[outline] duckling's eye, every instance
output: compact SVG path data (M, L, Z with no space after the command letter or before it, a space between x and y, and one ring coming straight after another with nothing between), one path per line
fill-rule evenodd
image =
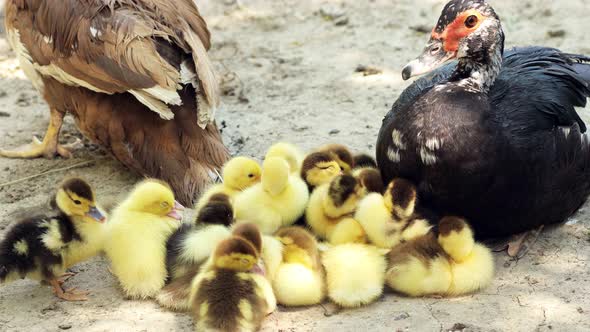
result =
M249 264L249 260L244 258L245 259L241 259L242 264Z
M465 21L465 26L470 29L475 27L477 25L478 21L478 17L474 15L470 15Z
M249 174L248 175L249 178L253 178L254 176L255 175L251 173Z
M81 203L81 201L77 200L73 200L73 201L76 205L80 205Z
M170 205L166 202L161 202L161 204L160 204L162 208L166 208Z

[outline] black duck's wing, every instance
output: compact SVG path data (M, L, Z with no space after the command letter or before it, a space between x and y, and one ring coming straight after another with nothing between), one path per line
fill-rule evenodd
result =
M513 48L505 53L503 66L499 76L490 92L491 102L499 121L525 135L541 130L550 130L556 126L570 126L577 122L582 132L586 132L586 125L576 112L575 107L584 107L590 94L590 65L584 62L590 62L590 58L579 55L563 53L556 49L540 47Z

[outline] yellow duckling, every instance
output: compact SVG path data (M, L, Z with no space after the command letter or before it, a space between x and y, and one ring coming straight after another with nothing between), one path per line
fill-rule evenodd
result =
M342 174L342 169L334 155L327 152L315 152L306 156L302 164L301 171L301 178L305 181L309 188L311 190L320 185L329 183L334 178Z
M437 232L434 228L426 234L394 247L388 255L388 269L386 275L386 282L394 290L409 296L421 296L432 295L453 296L472 293L486 287L491 283L494 272L494 261L490 250L484 246L474 241L473 232L465 220L455 217L445 217L439 223Z
M279 142L271 146L268 150L264 159L269 158L277 157L285 159L288 163L292 173L299 174L304 157L304 155L298 147L292 144L283 142Z
M281 227L291 225L300 217L304 214L309 197L309 193L306 185L301 178L294 174L290 173L288 164L284 159L272 157L265 160L263 164L262 180L261 183L252 186L236 196L234 205L236 218L238 222L245 221L256 223L264 234L272 234Z
M195 208L197 212L210 201L211 196L221 193L233 198L236 194L246 189L259 182L261 177L261 168L257 161L250 158L240 156L233 158L226 163L222 170L222 175L223 183L211 186L199 199Z
M182 218L178 211L183 207L175 201L173 192L166 183L156 180L148 179L139 183L122 203L114 210L109 224L107 238L105 242L105 252L111 263L112 272L118 279L127 297L137 299L153 298L164 285L167 278L166 261L166 242L168 238L179 226Z
M280 229L275 235L284 245L282 262L274 279L273 286L278 303L288 306L305 306L321 303L325 296L325 285L324 274L317 242L314 236L302 227L289 227Z
M365 233L361 225L352 218L358 203L362 197L362 189L360 185L354 177L350 175L342 175L335 178L328 184L321 185L314 190L310 197L309 203L306 212L306 219L308 224L314 233L319 237L323 239L327 239L331 244L338 244L352 242L357 242L362 243L366 242Z
M326 272L327 287L328 297L337 304L343 307L357 307L371 303L382 295L385 278L386 262L383 251L374 246L363 244L349 243L331 247L324 252L322 258L322 262Z
M196 331L257 331L260 327L264 318L276 308L276 301L270 284L266 278L256 272L252 272L259 259L258 252L250 242L240 236L233 236L219 243L213 255L212 266L209 270L200 273L193 282L191 296L192 309L194 316Z
M51 209L33 217L18 221L7 231L5 237L0 243L0 283L5 283L21 278L27 278L47 282L51 285L56 296L62 299L70 301L82 301L87 299L88 292L77 292L73 290L64 290L62 286L63 282L74 274L66 273L66 269L77 263L88 259L99 254L103 244L105 215L97 205L94 192L89 184L78 178L71 178L65 180L59 187L51 202Z
M417 190L413 184L403 179L394 179L387 188L384 196L377 193L372 193L368 195L359 203L354 217L362 226L365 231L370 242L379 247L389 249L403 241L422 235L428 232L431 227L428 221L415 213L417 198Z
M344 173L350 173L353 167L355 167L354 163L354 159L352 154L350 150L345 146L340 144L328 144L323 146L318 149L319 152L326 152L330 154L337 162L340 167Z

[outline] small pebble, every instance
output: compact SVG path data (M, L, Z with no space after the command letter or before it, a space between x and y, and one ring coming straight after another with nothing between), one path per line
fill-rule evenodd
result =
M547 36L551 38L558 38L563 37L566 35L566 31L562 29L557 29L559 30L551 30L547 31Z
M363 74L363 76L368 76L377 75L382 73L382 70L378 68L370 66L367 66L361 64L356 67L355 72L359 72Z
M335 135L341 132L339 131L341 130L335 129L332 130L328 133L331 135Z
M0 117L10 117L10 114L6 112L0 111Z
M402 320L409 318L411 316L406 312L404 312L399 315L397 315L394 319L395 321Z
M420 33L424 34L431 33L432 29L430 26L423 24L418 25L410 26L409 28L414 31Z
M59 329L64 330L68 330L72 328L72 325L70 324L61 324L57 327L59 327Z

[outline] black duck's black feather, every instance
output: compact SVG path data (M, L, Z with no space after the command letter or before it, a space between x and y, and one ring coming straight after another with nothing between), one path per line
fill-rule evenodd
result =
M587 137L583 134L588 129L574 108L586 106L590 91L590 58L582 55L568 54L547 47L526 47L507 50L503 55L503 62L499 75L486 96L489 109L465 104L469 98L464 98L456 91L452 93L430 93L435 85L446 83L457 64L450 63L417 80L402 93L384 120L377 146L377 160L385 182L397 177L403 177L413 181L418 185L421 201L441 215L449 214L465 216L472 225L478 237L501 236L523 231L544 224L562 222L581 206L590 192L590 150ZM392 145L392 130L397 129L410 141L419 134L410 130L413 120L425 125L420 135L442 133L452 140L443 142L448 150L434 166L425 166L420 159L420 144L406 141L406 150L388 150ZM419 111L408 118L408 110L417 107L431 109L428 121L421 120ZM479 120L470 119L474 107L481 115ZM443 130L446 128L463 128L461 132ZM401 162L392 162L391 157L400 158ZM455 123L463 126L453 127Z

